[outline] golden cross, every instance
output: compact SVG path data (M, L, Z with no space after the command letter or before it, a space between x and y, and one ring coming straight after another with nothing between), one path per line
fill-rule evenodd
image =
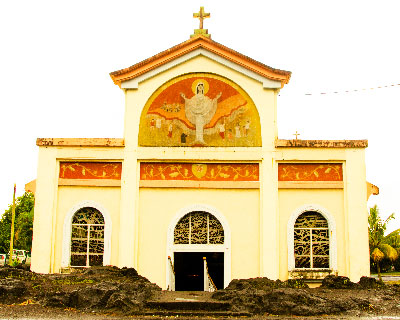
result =
M200 7L200 11L197 13L193 13L193 18L198 18L200 20L200 24L199 29L203 29L203 21L205 18L209 18L210 17L210 13L205 13L204 11L204 7Z
M296 141L298 139L298 135L300 135L297 131L297 129L295 134L292 134L296 136Z

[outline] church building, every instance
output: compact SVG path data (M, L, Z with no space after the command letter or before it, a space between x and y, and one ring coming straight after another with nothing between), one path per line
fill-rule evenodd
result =
M262 277L273 279L303 278L310 282L319 282L328 274L347 276L354 282L369 274L368 222L367 199L374 189L366 180L365 156L366 140L299 140L283 140L278 138L277 115L277 95L289 83L291 72L270 67L214 41L203 27L203 19L209 16L202 7L196 15L200 20L200 26L188 40L129 67L110 73L111 78L125 96L124 138L37 138L39 150L31 270L40 273L70 272L77 268L104 265L135 268L141 274L164 289L175 290L206 290L225 288L232 279Z

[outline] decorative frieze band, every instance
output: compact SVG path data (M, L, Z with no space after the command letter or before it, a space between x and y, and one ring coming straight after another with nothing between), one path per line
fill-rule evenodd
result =
M89 180L93 179L102 180L121 180L122 164L121 162L60 162L60 166L59 179L80 179Z
M170 180L177 181L225 181L242 182L246 181L257 182L259 181L259 165L254 163L243 164L229 163L141 163L140 168L140 180L153 180L166 181Z
M278 181L339 181L343 181L343 175L342 164L332 163L280 163L278 166Z

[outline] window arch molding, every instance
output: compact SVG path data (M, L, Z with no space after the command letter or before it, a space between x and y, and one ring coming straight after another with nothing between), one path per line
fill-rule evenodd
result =
M215 251L224 252L224 287L228 286L231 280L231 231L227 220L223 214L219 210L212 206L204 204L194 204L180 209L175 215L168 226L167 235L167 252L166 256L173 259L174 255L174 252L196 252L208 251L212 252ZM217 219L218 219L222 226L224 231L224 244L214 245L208 244L210 245L187 244L181 245L174 245L174 231L175 227L180 220L182 218L187 214L194 212L198 212L201 211L211 214ZM170 266L167 262L166 269L166 288L170 286L169 279Z
M311 211L316 212L320 214L326 219L328 223L329 235L330 236L329 243L329 265L331 270L337 271L337 251L336 228L336 224L334 219L331 213L326 209L321 206L314 204L310 204L298 208L292 212L288 222L287 229L288 258L288 271L290 272L295 270L294 242L294 226L298 217L303 213Z
M91 207L98 210L103 216L105 225L104 230L104 246L103 265L109 265L111 260L111 241L112 221L111 217L109 213L102 205L95 201L91 200L86 200L78 203L73 206L67 213L64 219L63 231L62 254L61 264L61 268L69 267L70 264L71 246L72 220L76 212L83 208L87 207Z

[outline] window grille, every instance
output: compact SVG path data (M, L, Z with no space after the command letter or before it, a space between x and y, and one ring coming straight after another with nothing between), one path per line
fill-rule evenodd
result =
M91 207L85 207L77 211L73 217L72 222L71 247L71 256L70 265L74 267L81 267L98 266L103 265L104 245L104 232L105 224L103 215L96 209Z
M220 222L212 215L206 212L191 212L180 219L176 226L174 230L174 244L224 244L224 231L222 226Z
M294 226L294 244L295 264L295 268L304 269L329 269L329 233L328 222L320 213L314 212L305 212L298 217Z

